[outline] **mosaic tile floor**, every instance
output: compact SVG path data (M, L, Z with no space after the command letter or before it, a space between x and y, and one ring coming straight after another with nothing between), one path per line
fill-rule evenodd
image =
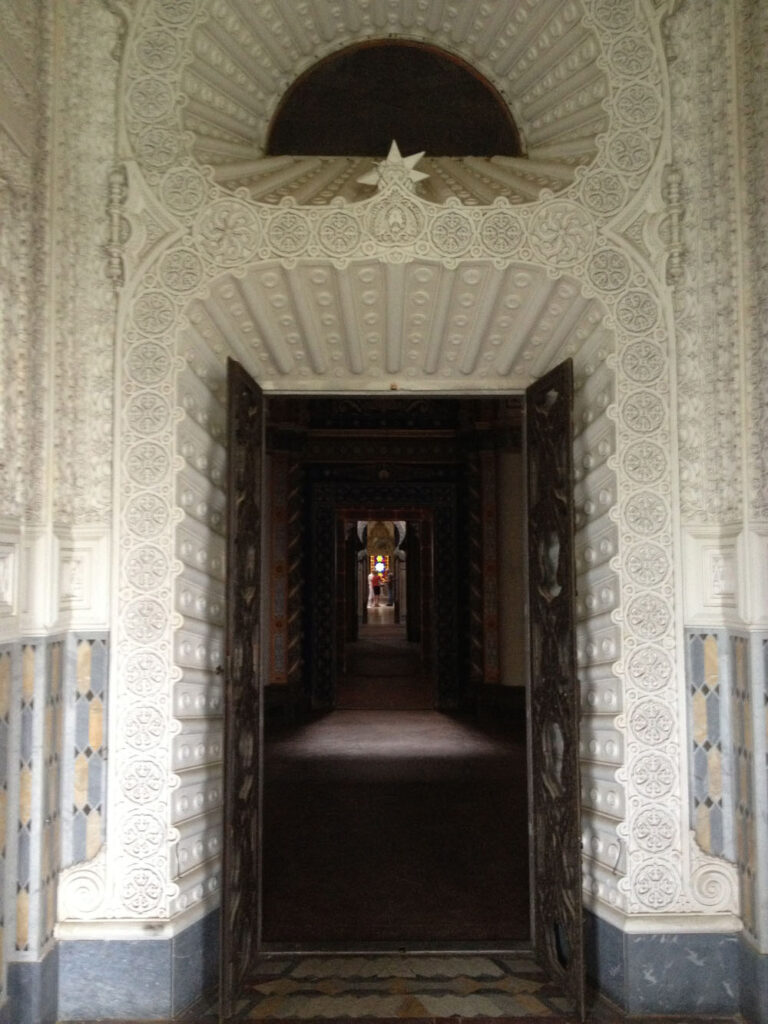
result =
M312 1019L331 1021L390 1020L430 1021L452 1018L479 1020L524 1017L563 1019L568 1007L531 958L524 954L465 956L338 956L334 957L272 958L265 961L251 983L249 995L238 1006L239 1020L305 1021Z
M235 1021L272 1021L281 1024L347 1024L352 1021L373 1024L463 1024L578 1024L559 992L526 951L502 954L346 955L276 955L263 959L236 1011ZM631 1020L645 1024L736 1024L735 1019L690 1016L626 1018L603 1002L589 1008L587 1024L627 1024ZM184 1024L218 1024L218 1005L214 1004L177 1019ZM76 1024L107 1024L96 1020Z

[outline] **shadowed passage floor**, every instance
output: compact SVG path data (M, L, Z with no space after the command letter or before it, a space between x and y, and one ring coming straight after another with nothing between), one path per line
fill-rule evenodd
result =
M336 709L403 710L430 709L435 705L435 689L433 681L423 665L420 646L407 640L404 625L393 623L394 611L392 607L382 606L368 609L369 622L359 627L357 640L345 646L345 670L336 683Z
M529 938L525 745L522 728L487 725L429 710L349 710L337 710L313 721L280 729L267 739L265 764L263 941L302 948L363 948L370 943L387 943L408 948L428 944L430 948L480 943L501 944Z

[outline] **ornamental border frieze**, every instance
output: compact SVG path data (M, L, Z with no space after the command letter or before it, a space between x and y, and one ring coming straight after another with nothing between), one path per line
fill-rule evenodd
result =
M139 166L129 174L130 218L141 236L143 211L159 208L174 228L158 239L139 270L128 249L121 306L120 567L116 646L117 682L116 804L109 823L110 863L117 864L108 916L167 918L176 889L170 880L170 848L156 842L156 820L170 822L171 791L177 780L166 765L175 727L169 694L179 674L174 664L173 632L181 624L173 603L173 584L181 565L172 557L181 510L177 507L175 433L181 410L177 390L179 334L192 299L204 298L217 278L272 260L289 269L304 261L322 260L339 267L365 259L398 264L426 258L450 268L480 258L502 268L522 263L544 270L552 279L568 276L606 309L602 325L616 337L615 356L608 357L617 390L606 413L616 424L617 453L609 462L618 482L610 514L618 525L621 549L610 565L620 579L621 603L613 617L622 634L621 656L612 670L624 682L624 710L615 723L626 736L626 761L616 774L627 793L627 817L617 830L627 849L627 873L605 899L631 913L658 914L712 909L698 894L710 891L706 861L697 860L695 887L682 772L684 722L680 720L677 632L670 373L671 322L668 293L643 260L609 225L633 205L633 195L655 170L662 133L663 107L657 53L647 72L654 85L633 90L627 75L612 70L611 127L601 143L601 156L564 191L518 207L501 200L487 207L427 203L401 177L361 203L303 207L288 200L273 206L253 202L244 191L224 192L188 154L190 140L178 131L176 103L186 42L202 14L202 0L147 0L136 17L127 41L124 83L130 98L140 76L159 84L155 98L143 96L144 121L138 109L125 112L125 132ZM605 35L606 61L628 50L617 42L647 36L632 31L638 20L635 0L589 0L589 16ZM725 891L717 909L735 909L735 895ZM153 570L150 554L159 547L169 556ZM168 114L169 87L176 99Z

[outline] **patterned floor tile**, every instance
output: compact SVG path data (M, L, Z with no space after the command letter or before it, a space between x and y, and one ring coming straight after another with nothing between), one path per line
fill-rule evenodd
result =
M283 1021L316 1020L353 1021L391 1019L429 1022L446 1019L475 1021L525 1017L540 1019L558 1013L559 992L549 982L530 956L517 954L500 957L481 955L430 955L312 956L264 960L249 987L251 999L241 1010L241 1019Z

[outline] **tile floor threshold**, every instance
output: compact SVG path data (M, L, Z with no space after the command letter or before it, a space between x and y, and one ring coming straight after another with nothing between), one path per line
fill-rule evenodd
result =
M539 967L529 949L434 954L391 952L300 954L285 950L262 957L249 980L230 1023L262 1021L278 1024L486 1024L578 1024L578 1020L556 986ZM588 1024L739 1024L739 1018L708 1015L628 1016L594 993L589 998ZM180 1024L219 1024L217 1003L212 999L190 1009L175 1020ZM140 1020L108 1020L70 1021L65 1024L148 1024ZM152 1024L173 1024L155 1020Z

